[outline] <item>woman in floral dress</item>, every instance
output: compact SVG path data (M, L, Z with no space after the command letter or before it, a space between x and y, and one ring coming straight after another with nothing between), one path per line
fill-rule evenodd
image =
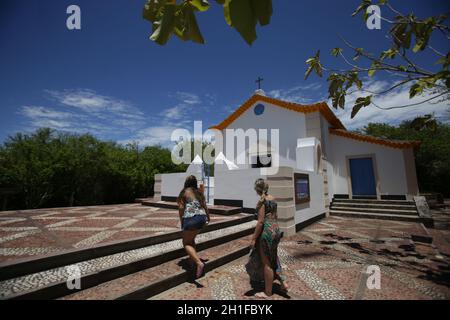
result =
M252 250L249 261L245 267L250 277L251 283L264 282L265 292L260 292L255 295L260 298L267 298L272 295L272 288L274 280L280 281L281 289L287 293L288 287L282 272L277 252L279 243L281 239L282 235L277 222L277 204L273 196L268 194L268 184L262 179L258 179L255 183L254 189L260 197L256 206L256 210L258 217L258 221L251 242L250 246Z

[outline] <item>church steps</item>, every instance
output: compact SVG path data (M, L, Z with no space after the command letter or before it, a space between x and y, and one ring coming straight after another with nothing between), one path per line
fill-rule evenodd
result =
M180 238L142 248L136 249L81 262L77 264L81 272L81 287L85 290L105 282L120 278L185 256L185 252ZM0 282L0 299L52 299L75 293L67 288L67 282L68 276L66 266L51 269ZM202 251L219 246L249 235L253 232L256 221L252 220L228 227L200 234L197 238L197 250ZM220 254L223 252L215 250Z
M373 204L378 204L397 205L415 205L414 201L408 200L387 200L367 199L349 199L333 198L333 202L338 203L352 203Z
M419 216L415 215L390 214L386 213L381 214L377 213L367 213L355 211L348 211L330 209L330 215L348 217L358 218L375 219L394 220L398 221L415 222L423 222Z
M334 198L330 207L330 215L360 218L385 219L402 221L419 222L423 222L419 215L416 207L414 201L400 200L386 200L364 199L344 199Z
M394 204L388 204L366 203L361 203L341 202L333 202L334 207L345 207L360 208L362 209L367 208L392 209L405 210L409 210L416 211L416 207L415 205L407 204L398 205Z
M356 207L333 204L331 207L331 210L336 211L349 211L367 213L387 214L408 215L417 216L417 210L406 210L394 209L390 209L375 207Z
M227 206L217 205L208 205L209 212L212 214L225 215L233 215L238 214L242 212L242 208L238 207ZM141 204L146 206L162 208L169 209L178 209L178 205L176 202L168 201L163 201L151 199L136 199L136 201L141 203Z
M92 299L121 300L141 300L150 298L155 295L187 282L194 280L194 270L189 263L186 256L184 260L175 259L153 267L99 285L61 298L67 300L88 300ZM199 256L206 262L205 270L208 272L223 265L241 257L249 253L249 249L248 245L252 235L247 235L240 238L199 252Z
M160 235L155 235L147 237L140 237L123 241L116 241L81 249L73 249L53 254L16 260L11 262L0 263L0 281L15 278L26 275L73 264L84 261L102 257L158 244L178 239L181 239L182 231L166 232ZM224 221L211 223L203 229L201 233L209 232L225 228L234 226L255 220L253 216L246 214L240 214L241 217Z

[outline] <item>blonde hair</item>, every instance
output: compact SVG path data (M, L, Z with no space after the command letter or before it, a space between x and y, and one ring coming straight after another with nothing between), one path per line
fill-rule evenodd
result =
M260 178L261 179L257 179L254 184L254 188L257 194L261 196L261 197L259 201L259 205L263 203L265 199L265 197L268 193L269 186L268 185L265 181L264 179Z

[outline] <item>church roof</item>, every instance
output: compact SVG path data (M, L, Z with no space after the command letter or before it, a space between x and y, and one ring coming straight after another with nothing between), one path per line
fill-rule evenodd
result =
M307 114L305 113L319 112L331 125L329 132L335 135L360 141L382 145L389 147L400 149L416 148L420 146L421 141L391 140L383 139L371 136L359 134L353 132L347 131L345 127L337 117L331 110L325 102L321 102L309 105L305 105L281 100L258 94L255 94L229 116L219 124L211 127L213 129L224 130L233 122L258 101L269 103L273 105L293 111Z
M345 129L344 125L341 122L331 110L325 102L318 103L309 105L304 105L280 100L257 94L255 94L234 112L219 124L212 127L211 128L222 130L226 128L239 117L254 104L259 101L270 103L276 106L297 112L304 113L320 112L323 117L335 128L340 129Z
M389 147L400 149L416 148L420 146L421 142L420 141L398 140L388 140L366 135L364 135L349 131L340 129L334 129L330 128L330 134L331 134L343 137L360 141L365 142L377 144Z

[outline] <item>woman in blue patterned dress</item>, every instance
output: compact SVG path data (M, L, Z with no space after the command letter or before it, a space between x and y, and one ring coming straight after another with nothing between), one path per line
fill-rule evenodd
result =
M177 201L179 208L179 214L182 230L183 245L187 253L196 266L196 278L203 276L205 265L198 256L195 246L195 238L199 232L210 220L210 218L205 198L202 192L199 191L196 177L192 175L186 178L183 190L180 193Z
M260 298L267 298L272 295L272 288L274 280L280 281L282 291L287 292L288 286L282 273L281 266L277 253L278 245L281 239L282 235L277 222L277 204L273 196L268 194L268 184L262 179L258 179L255 183L254 189L260 197L256 207L258 217L258 221L252 238L250 246L252 250L249 261L245 267L250 277L252 283L264 282L265 286L264 292L260 292L255 295Z

